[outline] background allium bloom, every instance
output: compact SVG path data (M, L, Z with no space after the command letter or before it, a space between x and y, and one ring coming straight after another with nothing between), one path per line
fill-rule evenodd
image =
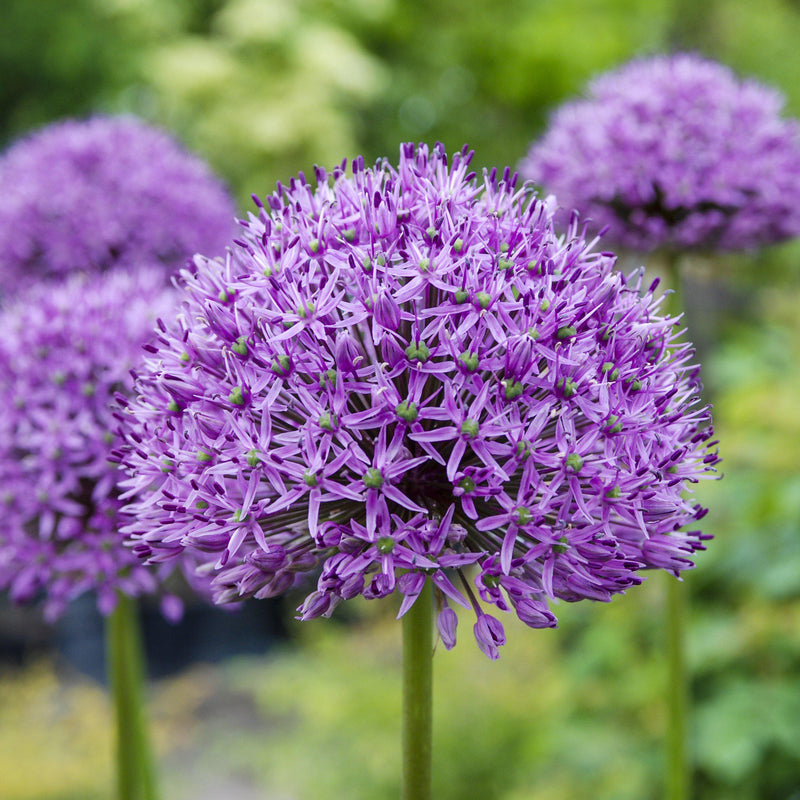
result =
M780 118L784 98L777 92L752 81L740 81L728 68L690 54L636 60L589 83L587 98L565 104L554 115L542 139L533 145L520 173L555 192L562 207L577 209L599 227L609 225L608 240L644 253L658 248L730 250L751 248L800 234L800 130L796 121Z
M177 268L185 259L198 252L221 254L234 230L235 209L228 193L203 161L185 151L173 138L133 117L98 117L83 121L68 121L54 124L16 143L0 159L0 271L6 292L24 276L52 276L78 269L102 270L116 265L130 267L161 262L168 268Z
M127 489L135 519L127 529L141 555L167 562L186 549L212 554L218 600L274 596L294 583L296 575L320 569L317 586L299 610L303 619L329 614L342 599L401 594L404 614L429 578L437 589L440 635L448 648L455 643L456 616L450 602L475 608L477 643L494 658L505 637L499 620L483 612L477 597L537 628L555 625L549 598L606 600L641 580L636 571L645 566L684 570L704 537L675 530L703 513L682 496L687 484L712 469L707 410L697 407L697 383L688 345L673 343L673 321L660 317L651 290L640 297L639 276L628 282L612 270L613 256L592 252L574 225L563 239L556 237L545 205L515 189L515 178L467 174L470 154L458 153L449 167L443 150L403 145L398 169L383 160L370 170L356 159L350 179L341 165L330 177L318 169L316 189L302 177L277 190L225 262L200 258L184 274L184 311L165 331L136 381L137 400L130 403Z
M157 314L165 314L175 300L173 289L166 290L161 268L130 272L112 271L99 275L75 274L58 287L37 285L6 306L0 314L0 496L0 588L8 588L14 601L25 602L44 597L47 618L56 617L72 599L86 590L97 590L99 607L108 613L114 605L116 588L132 595L155 590L156 582L151 570L140 563L118 534L122 518L115 488L118 468L107 459L118 438L112 433L118 426L112 414L114 392L129 390L132 380L129 370L142 355L142 345L151 337Z

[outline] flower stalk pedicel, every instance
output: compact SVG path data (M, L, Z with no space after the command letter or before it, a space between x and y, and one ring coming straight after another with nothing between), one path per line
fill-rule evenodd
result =
M403 618L403 709L402 732L403 768L401 800L431 800L432 751L433 623L432 588L428 581L421 591L419 597Z
M114 703L117 747L117 800L153 800L157 798L145 713L145 701L143 689L145 679L141 637L139 626L137 603L134 599L120 592L115 608L108 617L106 641L109 682Z

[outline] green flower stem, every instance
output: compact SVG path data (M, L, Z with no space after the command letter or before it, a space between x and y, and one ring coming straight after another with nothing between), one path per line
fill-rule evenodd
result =
M403 616L403 722L402 731L403 753L403 766L401 800L430 800L432 796L431 785L432 741L432 688L433 632L432 590L430 581L426 580L423 590L411 609Z
M666 597L666 620L668 683L667 690L668 718L666 742L666 800L687 800L690 796L690 771L688 753L689 679L686 666L685 643L685 633L688 610L688 591L685 584L677 581L672 575L666 575L667 586ZM667 299L668 303L666 309L671 315L676 316L682 312L680 263L678 256L674 254L667 258L666 269L669 286L674 292Z
M116 730L117 800L156 800L157 796L144 709L144 660L136 601L120 591L116 608L108 618L106 624L107 662L114 709Z
M686 585L677 581L672 575L666 575L667 585L666 605L668 678L667 697L668 705L667 766L666 800L687 800L690 796L690 778L687 741L688 731L689 696L685 652L685 630L688 602Z
M682 300L682 260L679 254L675 253L666 253L664 262L665 290L671 290L671 294L667 295L662 310L672 316L677 316L685 311ZM681 324L685 323L685 318L681 320Z

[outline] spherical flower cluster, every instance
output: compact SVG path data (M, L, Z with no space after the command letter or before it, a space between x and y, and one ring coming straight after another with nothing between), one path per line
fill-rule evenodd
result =
M740 81L727 67L691 54L636 60L591 82L586 98L565 104L557 111L541 140L535 143L521 166L521 174L554 191L562 207L578 209L598 226L609 226L607 240L640 252L664 249L738 250L752 248L800 234L800 129L796 121L781 118L782 95L753 81Z
M675 321L661 316L651 288L641 295L639 274L628 281L613 270L613 255L593 252L575 224L564 237L556 236L548 209L506 172L475 179L466 148L449 163L442 147L403 145L397 169L383 160L370 170L357 158L348 177L344 163L329 175L317 168L315 188L301 176L269 197L225 261L199 258L183 272L183 312L165 328L136 378L136 397L121 416L128 419L125 492L134 521L125 529L140 554L156 563L170 561L186 550L209 555L218 601L274 596L295 584L298 574L316 572L318 582L298 611L302 620L329 614L343 599L401 594L400 615L413 604L428 579L437 591L439 632L446 647L455 644L455 603L475 610L477 642L493 658L504 639L503 625L484 606L513 612L532 628L556 625L548 600L605 600L639 582L641 567L686 570L704 535L677 530L704 512L683 496L687 485L713 470L707 410L698 405L696 371L688 345L676 342Z
M133 117L98 117L83 121L66 121L49 126L12 146L0 159L0 272L6 293L23 278L54 276L73 270L103 270L116 265L126 267L159 263L172 270L196 252L221 253L235 231L232 199L204 162L186 152L173 138Z
M132 595L156 590L156 577L126 547L119 532L122 518L116 485L118 468L107 460L117 441L113 394L131 389L130 370L142 354L142 346L152 335L157 314L166 314L175 300L173 289L166 290L161 267L126 272L117 270L90 276L76 273L57 286L39 284L19 295L0 312L0 502L3 523L0 527L0 588L10 590L11 599L22 603L44 598L46 616L53 620L78 594L95 589L101 611L108 613L114 607L117 589Z

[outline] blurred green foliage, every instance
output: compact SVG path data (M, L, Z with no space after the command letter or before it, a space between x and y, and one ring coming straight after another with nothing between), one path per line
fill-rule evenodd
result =
M800 4L792 0L707 0L528 0L197 0L4 0L0 60L0 143L59 116L128 110L165 125L206 156L230 183L244 204L251 191L263 195L299 170L363 153L368 160L396 153L400 140L443 140L450 149L471 143L478 165L517 163L555 105L578 90L589 76L632 57L677 45L691 46L784 90L791 114L800 115ZM697 800L800 800L800 338L800 246L791 244L757 255L732 256L694 271L689 294L714 300L690 303L689 326L701 338L704 372L724 458L725 481L698 486L698 498L713 510L703 525L717 537L686 582L693 594L690 655L694 678L693 754ZM498 664L478 654L465 618L456 651L436 653L436 797L493 800L655 800L662 796L660 742L664 724L661 575L609 605L560 606L560 631L530 631L509 625L509 642ZM368 609L351 628L324 621L303 626L303 645L269 661L238 662L227 667L225 682L255 702L269 729L252 736L231 727L200 742L209 764L242 773L297 800L341 796L355 800L396 795L398 768L398 627L384 611ZM0 795L8 800L62 800L105 796L107 721L95 694L79 696L86 713L76 717L67 695L55 702L50 681L38 673L20 679L0 702ZM162 756L204 721L191 716L193 728L182 719L161 742ZM63 736L42 699L48 697L73 735ZM168 686L161 699L168 706L179 704Z
M370 161L382 155L395 156L400 140L441 140L452 150L467 142L476 149L478 165L516 164L557 103L577 92L591 75L628 59L682 43L773 83L788 94L790 111L800 112L800 48L800 13L791 0L764 0L756 10L749 0L691 3L686 0L497 0L491 4L443 0L73 0L3 0L4 37L0 37L0 143L59 116L129 110L170 128L201 153L229 180L244 205L251 192L266 194L276 183L317 162L327 166L361 153Z
M58 117L84 115L109 105L134 77L135 38L111 19L96 15L96 3L91 0L39 0L34 4L24 0L4 0L1 7L3 32L0 43L0 143Z

